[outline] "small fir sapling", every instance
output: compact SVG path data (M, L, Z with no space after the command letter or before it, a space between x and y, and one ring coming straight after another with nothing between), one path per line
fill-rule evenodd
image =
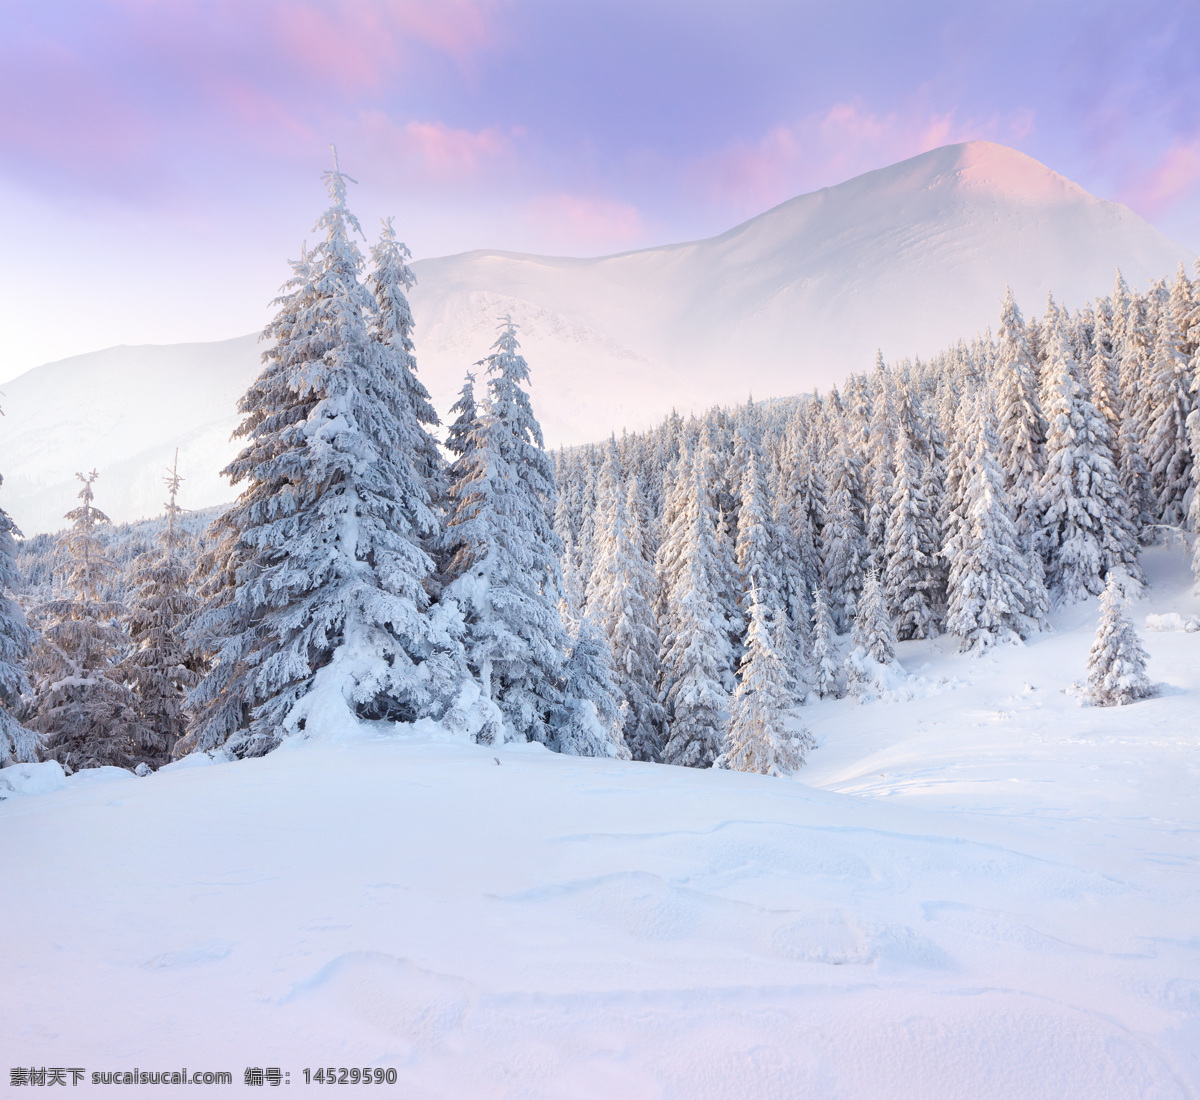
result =
M780 776L792 774L801 767L814 741L791 715L794 702L788 690L786 669L775 652L766 620L766 609L758 597L757 587L751 590L750 623L747 635L747 649L741 665L741 679L734 693L725 749L719 763L733 770Z
M1125 609L1126 597L1122 587L1129 579L1115 572L1109 575L1101 600L1101 614L1094 642L1089 653L1086 697L1093 704L1099 706L1123 705L1155 695L1155 688L1146 675L1147 655Z
M894 626L888 614L881 584L875 570L869 570L865 580L853 629L853 647L845 662L850 693L864 698L877 690L887 690L905 675L895 658L896 638Z

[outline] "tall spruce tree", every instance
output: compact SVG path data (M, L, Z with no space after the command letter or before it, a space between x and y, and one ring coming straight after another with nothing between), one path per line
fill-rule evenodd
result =
M1118 381L1122 415L1116 443L1118 471L1124 496L1135 533L1142 539L1153 539L1153 508L1148 464L1146 458L1146 444L1149 428L1145 398L1151 391L1148 385L1150 333L1147 327L1144 303L1139 296L1131 294L1119 270L1112 298L1115 349L1118 359Z
M830 596L830 608L835 625L840 633L849 630L854 620L868 555L863 515L865 506L862 494L861 466L858 457L844 438L829 455L829 468L826 478L830 493L826 522L823 533L823 560L826 586Z
M528 365L520 352L512 317L504 319L490 355L479 364L486 368L488 396L450 492L455 508L448 522L451 536L464 544L459 556L461 573L447 589L447 597L461 608L465 624L464 639L468 661L485 694L500 708L506 726L505 737L554 744L553 717L562 699L560 682L569 644L557 607L562 596L561 543L552 526L556 495L554 469L524 385L529 381Z
M1038 396L1038 372L1024 323L1010 288L1006 291L999 332L1000 340L993 380L998 420L999 462L1005 474L1006 488L1012 502L1017 530L1025 549L1032 546L1038 533L1040 522L1039 484L1045 465L1046 422Z
M834 628L828 604L828 598L823 586L818 585L814 590L811 662L814 687L820 697L841 698L841 688L838 677L838 664L833 642Z
M186 536L177 523L182 510L176 501L182 479L178 473L178 452L166 480L169 495L164 524L157 537L158 549L146 551L132 562L129 581L135 592L125 622L133 647L120 663L117 671L134 687L139 717L154 738L149 763L157 767L169 760L177 742L185 735L188 720L184 707L188 692L198 683L202 669L199 655L190 649L183 636L184 623L195 613L197 602L190 588L190 571L184 557Z
M1048 579L1062 597L1071 600L1103 591L1103 578L1112 568L1126 568L1137 572L1136 548L1111 450L1106 423L1077 380L1073 351L1060 324L1048 335L1047 350L1050 402L1046 468L1040 483Z
M977 439L970 475L964 490L961 522L957 524L946 546L950 567L947 630L961 639L963 648L983 651L996 642L1028 637L1038 625L1040 603L1019 540L996 454L999 449L995 417L989 398L983 398L976 423Z
M1186 514L1185 500L1191 479L1192 455L1186 426L1188 417L1195 406L1188 361L1182 347L1183 340L1170 309L1164 309L1160 315L1151 365L1150 385L1153 391L1153 410L1146 447L1151 492L1153 496L1156 521L1171 526L1180 526Z
M752 593L756 593L772 635L778 642L776 656L785 669L790 683L803 675L803 648L799 632L793 630L786 594L785 567L799 568L799 564L772 513L759 449L752 441L747 449L742 478L735 548L736 559L742 582L741 600L747 625ZM748 625L743 646L749 644Z
M901 430L896 436L893 489L885 532L884 583L886 596L900 639L927 638L934 632L937 614L935 603L938 597L935 518L923 488L921 463L909 431Z
M728 721L728 704L733 685L733 656L727 621L717 588L720 566L714 520L703 480L704 465L696 462L682 472L684 503L682 514L664 547L679 564L667 593L661 659L665 687L664 700L668 713L669 739L661 755L664 763L695 767L711 767L721 752Z
M374 310L369 314L369 334L387 351L383 356L383 382L397 392L389 395L408 451L399 465L404 506L411 515L409 537L418 539L431 554L436 553L442 529L438 518L445 507L446 471L438 443L431 431L441 423L423 383L418 379L413 337L414 322L407 296L417 279L407 264L412 253L396 236L392 217L382 219L379 241L371 247L371 270L365 281L373 299Z
M65 594L34 607L32 616L40 632L31 669L34 680L35 711L31 726L43 736L44 755L57 760L68 772L103 766L132 768L157 754L160 747L153 733L139 718L136 697L115 666L129 641L120 623L127 609L105 593L112 564L104 552L99 528L110 521L94 504L93 485L98 475L94 469L89 475L77 474L83 486L79 494L82 504L65 515L73 524L59 539L58 550L69 563Z
M29 762L37 760L38 736L22 724L19 717L23 709L22 697L29 689L25 668L33 647L34 634L27 624L25 616L14 596L21 586L21 578L17 568L15 537L21 533L4 510L0 508L0 767L10 763Z
M332 203L316 224L324 239L298 261L263 338L274 342L264 354L265 368L238 404L244 419L236 434L250 442L225 471L234 485L247 485L236 503L215 521L214 571L206 587L207 605L197 617L197 638L212 655L213 667L190 696L198 718L178 752L224 745L237 756L262 755L292 732L343 727L358 718L408 721L445 712L458 688L462 670L452 642L431 624L426 583L435 569L426 547L437 538L439 519L432 505L430 479L435 448L425 428L431 414L412 375L402 248L387 231L375 255L382 266L375 276L382 304L359 279L364 261L350 234L362 232L345 201L348 181L336 166L324 175Z
M662 751L665 713L657 694L659 663L659 630L654 608L654 576L645 554L638 483L630 477L626 486L621 486L619 460L614 441L610 446L599 481L599 546L591 578L590 613L606 635L614 661L616 681L625 708L624 739L635 759L657 761Z
M572 639L570 652L564 666L562 707L556 722L552 748L566 755L630 759L631 755L623 736L625 718L611 653L605 636L592 622L589 616L580 621Z

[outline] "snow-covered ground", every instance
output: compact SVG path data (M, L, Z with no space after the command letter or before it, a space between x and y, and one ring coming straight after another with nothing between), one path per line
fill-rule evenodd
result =
M186 761L145 779L112 770L79 774L55 790L1 802L0 1033L10 1065L230 1069L239 1090L245 1066L281 1066L302 1089L305 1066L395 1066L402 1096L419 1097L1053 1098L1168 1098L1200 1094L1200 633L1143 632L1161 697L1121 709L1083 709L1068 687L1081 677L1096 618L1095 602L1063 613L1056 633L976 660L953 654L944 640L901 646L903 664L919 678L906 702L824 702L805 711L819 743L799 781L557 756L534 745L493 750L424 737L369 735L289 746L263 759L198 767ZM1200 611L1178 549L1146 555L1153 585L1134 615L1182 623Z

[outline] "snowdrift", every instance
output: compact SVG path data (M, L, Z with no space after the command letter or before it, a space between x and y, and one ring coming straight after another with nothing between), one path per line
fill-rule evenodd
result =
M552 755L536 745L480 748L421 732L375 729L293 743L265 758L225 764L196 756L143 779L112 769L35 782L0 804L0 918L10 949L0 957L0 1025L13 1065L185 1066L217 1071L279 1066L300 1086L306 1066L393 1067L406 1097L639 1097L1086 1100L1190 1097L1200 1088L1199 852L1200 634L1165 630L1145 635L1161 697L1119 709L1082 708L1065 690L1083 668L1097 614L1094 600L1059 615L1056 633L972 659L951 653L952 640L901 644L900 658L917 689L886 703L821 702L804 713L819 742L800 781ZM1148 554L1151 588L1137 616L1200 613L1179 551Z

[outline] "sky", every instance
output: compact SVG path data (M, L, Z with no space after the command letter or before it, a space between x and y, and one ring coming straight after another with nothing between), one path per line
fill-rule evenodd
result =
M11 216L0 250L0 382L41 363L113 345L224 339L263 327L274 296L325 204L321 178L336 142L341 168L359 182L350 201L370 236L388 214L417 259L485 247L564 255L595 255L714 235L784 200L948 143L982 138L1018 148L1103 198L1122 202L1190 250L1200 252L1200 3L1179 2L803 2L686 0L0 0L0 197Z

